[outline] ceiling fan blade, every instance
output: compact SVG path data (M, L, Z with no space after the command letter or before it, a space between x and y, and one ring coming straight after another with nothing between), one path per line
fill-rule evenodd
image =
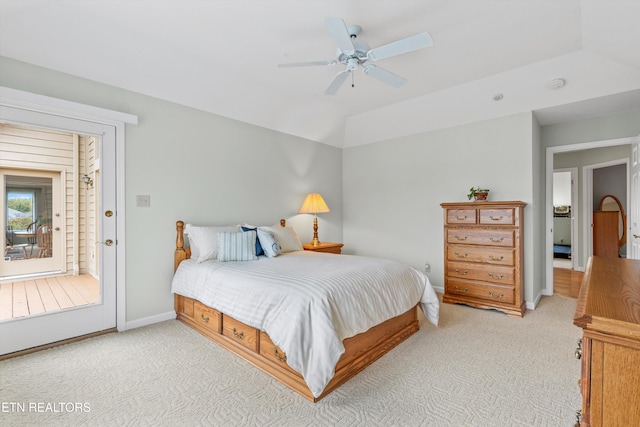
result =
M335 95L342 85L347 78L350 72L349 70L345 70L338 73L332 82L325 91L325 95Z
M339 49L345 54L350 55L355 52L355 48L352 42L351 37L343 20L339 18L327 17L325 19L325 23L337 44Z
M398 88L405 84L407 81L405 78L386 70L371 64L369 64L363 68L363 72L368 75L374 77L382 82L392 86Z
M379 47L372 49L367 52L367 58L374 61L388 58L430 46L434 43L428 31L423 33L417 34Z
M329 60L331 61L322 61L300 62L286 63L278 64L279 69L280 68L294 67L313 66L329 66L336 65L338 62L334 60Z

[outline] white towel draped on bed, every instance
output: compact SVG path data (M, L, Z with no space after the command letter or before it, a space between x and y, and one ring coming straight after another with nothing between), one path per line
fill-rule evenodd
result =
M333 376L336 364L344 350L343 341L393 317L400 315L419 303L428 320L437 326L439 313L439 301L426 275L410 266L390 260L357 256L298 251L281 255L276 258L259 257L259 261L237 262L223 262L209 261L199 264L192 260L183 261L176 272L172 285L172 292L197 300L257 329L267 332L274 343L286 353L289 366L302 374L313 395L318 398Z

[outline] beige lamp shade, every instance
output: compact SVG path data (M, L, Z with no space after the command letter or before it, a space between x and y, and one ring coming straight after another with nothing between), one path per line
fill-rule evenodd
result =
M322 196L318 193L309 193L306 197L300 210L299 213L304 214L313 214L331 212L327 205Z

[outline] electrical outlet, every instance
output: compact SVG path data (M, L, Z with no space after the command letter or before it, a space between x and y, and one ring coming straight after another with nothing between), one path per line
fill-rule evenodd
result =
M425 272L427 273L431 272L431 267L429 263L425 263Z

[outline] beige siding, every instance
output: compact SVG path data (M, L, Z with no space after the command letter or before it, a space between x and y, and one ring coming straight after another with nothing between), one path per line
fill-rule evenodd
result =
M0 167L28 170L43 170L60 172L63 179L61 183L64 192L61 216L64 215L65 249L65 266L67 273L96 273L95 220L94 208L95 200L95 188L80 182L85 173L93 178L95 174L93 169L96 146L96 138L73 135L73 134L48 130L25 128L0 123ZM78 272L74 264L77 258ZM51 193L46 196L51 199ZM76 249L76 234L78 242ZM78 152L75 154L76 144Z

